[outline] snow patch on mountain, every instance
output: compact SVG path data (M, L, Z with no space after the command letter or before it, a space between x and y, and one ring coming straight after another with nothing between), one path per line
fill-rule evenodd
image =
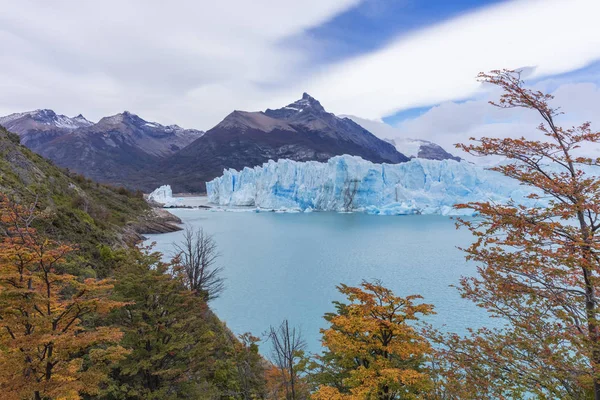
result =
M88 120L80 114L78 116L71 118L61 114L56 114L53 110L45 109L36 110L19 113L14 113L0 118L0 125L4 126L8 126L21 120L30 119L37 123L64 129L73 130L83 127L87 127L93 125L93 122Z
M493 171L487 170L464 161L414 159L402 164L375 164L357 157L345 155L331 158L327 163L313 161L299 162L288 160L270 161L260 166L239 171L231 169L225 170L222 176L207 183L209 202L223 206L250 206L262 209L280 210L325 211L354 211L385 215L424 214L459 215L473 215L473 210L457 210L452 207L460 203L480 201L492 201L505 204L510 201L532 206L537 205L536 201L526 197L531 191L521 186L515 181Z

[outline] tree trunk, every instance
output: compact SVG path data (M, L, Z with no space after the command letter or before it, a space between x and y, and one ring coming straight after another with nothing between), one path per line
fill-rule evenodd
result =
M588 332L589 338L592 343L592 368L594 384L594 400L600 400L600 381L598 368L600 367L600 350L599 345L600 339L598 329L596 302L595 288L593 278L593 272L586 264L582 269L585 286L585 300L586 314L588 325ZM585 260L593 262L594 259L590 242L591 240L588 226L582 212L578 210L577 215L580 226L580 231L585 244L582 247Z

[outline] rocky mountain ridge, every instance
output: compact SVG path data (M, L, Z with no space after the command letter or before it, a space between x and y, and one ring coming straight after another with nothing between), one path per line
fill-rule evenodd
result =
M82 174L99 182L119 185L148 192L165 183L171 184L175 192L196 192L205 190L205 182L221 175L225 168L239 169L261 165L269 160L291 159L297 161L326 161L335 156L346 154L360 157L371 162L395 164L408 161L413 157L435 159L459 159L432 142L408 139L401 143L382 137L353 118L341 117L328 112L319 101L304 92L301 98L281 108L252 112L235 110L207 132L150 122L128 111L105 117L95 123L82 116L68 117L47 109L13 114L0 118L0 124L20 136L21 143L60 166Z

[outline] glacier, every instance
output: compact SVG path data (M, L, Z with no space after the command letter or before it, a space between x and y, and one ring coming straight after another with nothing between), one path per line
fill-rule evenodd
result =
M324 163L314 161L300 162L284 159L276 162L271 160L261 166L241 170L227 169L223 175L206 183L209 202L220 206L233 207L243 206L276 211L320 211L361 212L384 215L430 214L453 215L472 215L474 210L454 209L454 205L467 202L488 201L503 203L511 201L528 206L538 206L540 201L528 198L532 190L501 174L464 161L414 159L402 164L376 164L355 156L344 155L334 157Z
M169 207L178 206L182 202L182 198L174 198L173 195L172 190L170 185L163 185L156 189L148 195L148 200L161 204L165 207Z

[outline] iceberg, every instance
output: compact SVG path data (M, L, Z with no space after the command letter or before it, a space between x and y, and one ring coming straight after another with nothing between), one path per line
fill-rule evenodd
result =
M473 215L473 210L455 209L454 205L467 202L488 201L503 203L511 201L528 206L539 206L541 201L527 198L532 190L501 174L464 161L414 159L402 164L376 164L355 156L344 155L334 157L324 163L315 161L299 162L288 160L270 161L254 168L247 167L240 171L227 168L221 176L207 183L208 202L222 206L244 206L275 210L291 209L305 211L330 211L347 212L352 211L383 215L430 214L453 215Z
M156 189L148 195L148 200L161 204L165 207L169 207L178 206L182 202L182 198L174 198L170 185L163 185Z

